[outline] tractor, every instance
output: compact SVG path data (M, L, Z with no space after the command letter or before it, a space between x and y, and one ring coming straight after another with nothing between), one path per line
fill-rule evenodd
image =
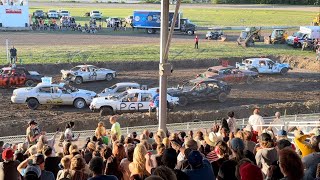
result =
M286 43L287 34L285 30L283 29L274 29L271 34L271 35L264 38L264 43L267 44L282 44Z

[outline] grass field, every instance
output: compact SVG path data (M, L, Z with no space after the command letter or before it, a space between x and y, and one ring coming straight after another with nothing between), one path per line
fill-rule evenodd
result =
M19 59L22 59L22 63L51 63L74 62L85 62L108 61L159 61L159 45L155 44L149 44L147 45L115 45L106 47L97 45L87 46L61 46L37 48L33 47L19 47ZM262 43L257 43L255 47L247 48L243 48L234 42L215 43L208 41L204 41L199 44L200 49L193 49L193 42L188 43L177 43L173 45L170 51L169 60L198 59L232 57L241 57L258 56L256 57L271 55L286 55L308 57L312 57L316 55L312 52L306 51L301 52L300 49L294 49L286 45L266 45ZM5 63L5 53L0 53L0 58L1 64Z
M185 8L181 7L181 12L183 12L183 16L188 18L198 26L280 26L278 25L287 26L294 26L309 25L315 14L311 12L297 11L271 10L238 9L226 9L204 8ZM137 8L101 8L97 7L96 9L101 11L105 20L106 17L119 17L124 18L132 14L134 10L137 10ZM82 24L89 21L89 17L84 17L85 12L89 12L94 9L92 8L64 6L63 9L66 9L70 11L72 16L76 17L76 21ZM34 12L37 9L41 9L45 11L49 9L60 9L63 7L56 7L40 6L38 7L30 7L30 13Z

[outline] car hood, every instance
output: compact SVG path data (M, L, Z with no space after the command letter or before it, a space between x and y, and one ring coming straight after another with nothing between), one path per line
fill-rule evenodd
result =
M96 93L92 91L82 89L78 89L78 91L73 93L82 94L86 94L92 96L96 96Z
M22 87L24 88L19 88L14 90L13 93L13 94L20 93L24 93L29 92L34 88L30 87Z

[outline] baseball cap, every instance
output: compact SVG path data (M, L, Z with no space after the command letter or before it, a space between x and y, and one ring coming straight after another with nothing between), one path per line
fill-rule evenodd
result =
M190 152L187 159L188 159L189 164L194 168L201 166L203 164L202 160L203 162L203 158L200 152L196 150L194 150Z
M33 164L35 165L39 165L45 162L45 159L43 154L39 154L39 153L35 155L33 159Z
M278 136L287 136L287 132L284 130L279 130L277 133Z
M27 176L35 174L38 178L41 176L41 170L39 166L37 165L28 165L25 171L25 177L27 177Z
M231 148L236 151L238 150L243 151L245 148L244 142L239 138L233 138L230 143Z
M13 158L14 153L12 149L9 148L9 149L4 150L2 153L2 159L4 160L8 160L12 158Z
M252 126L248 124L243 130L246 131L251 131L249 132L253 131L253 130Z
M5 143L2 147L3 149L7 149L11 147L12 146L8 143Z
M35 120L30 120L28 124L31 125L36 125L37 123L36 124Z

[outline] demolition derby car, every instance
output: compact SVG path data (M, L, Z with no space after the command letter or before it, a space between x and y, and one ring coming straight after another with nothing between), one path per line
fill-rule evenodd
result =
M247 70L240 70L236 68L233 66L212 66L214 67L209 67L206 72L197 75L198 77L209 78L223 81L229 83L239 83L244 82L248 84L252 84L254 81L254 79L258 77L258 73L253 71Z
M130 89L126 91L117 96L111 97L113 98L103 97L95 97L90 105L90 109L93 111L100 111L100 115L103 116L123 113L130 112L147 112L151 109L153 108L152 99L156 92L155 90L146 90L134 89ZM167 102L169 106L167 107L172 108L178 104L179 98L175 97L171 97L170 95L167 95Z
M22 87L24 86L29 87L34 86L38 83L41 82L42 75L35 71L28 71L23 67L5 67L0 70L0 87Z
M218 100L220 102L224 102L227 100L227 96L230 92L231 91L231 87L224 82L213 79L205 78L196 78L198 79L191 80L180 87L168 89L168 93L172 96L175 97L179 97L179 105L181 106L185 106L190 103L214 100Z
M62 80L73 82L77 83L75 84L80 84L84 82L91 81L105 80L110 81L116 77L116 71L110 70L111 69L99 68L98 67L91 65L80 65L68 70L61 70L62 76Z
M140 89L140 84L131 82L120 82L122 83L117 83L108 88L105 88L102 92L97 95L100 97L107 97L116 96L120 94L129 89Z
M77 108L81 109L85 107L91 103L93 98L96 96L96 92L79 89L77 89L66 84L65 83L55 84L40 83L35 87L19 88L14 90L11 99L12 103L23 104L27 104L28 108L35 110L41 105L72 105Z
M268 58L249 58L251 59L246 59L241 63L236 62L236 67L240 69L241 70L249 70L254 71L258 73L265 74L277 74L286 75L289 70L293 70L292 69L288 63L281 63L275 62Z

